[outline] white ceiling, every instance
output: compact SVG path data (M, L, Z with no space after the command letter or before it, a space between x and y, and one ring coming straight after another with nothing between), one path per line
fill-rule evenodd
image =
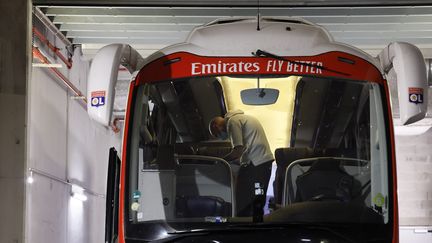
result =
M246 17L257 16L257 7L245 5L252 1L228 1L231 3L245 6L224 7L214 4L226 2L204 1L165 1L161 0L159 5L174 3L194 4L201 7L185 6L168 7L164 6L148 7L136 6L132 7L122 6L78 6L42 5L37 6L64 34L74 44L81 44L85 55L89 57L93 56L97 49L109 43L129 43L139 51L142 55L146 56L159 49L171 44L182 42L193 28L222 17ZM391 1L395 4L406 4L410 2L412 5L394 6L383 5L389 1L366 1L358 2L357 6L351 1L330 1L290 1L291 7L278 6L272 8L283 1L260 1L268 7L261 6L260 10L261 16L272 17L301 17L323 26L329 30L336 40L356 46L369 52L375 54L391 41L405 41L415 44L420 47L426 57L432 57L432 5L419 5L419 2L426 3L423 1ZM305 5L315 5L319 2L334 6L330 7L317 6L311 7ZM214 7L203 7L211 4L213 2ZM375 6L363 6L368 3ZM152 1L143 1L148 3Z

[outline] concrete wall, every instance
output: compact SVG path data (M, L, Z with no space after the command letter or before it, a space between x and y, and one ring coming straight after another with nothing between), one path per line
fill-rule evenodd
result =
M29 1L25 0L18 0L14 1L0 1L0 7L1 11L0 20L0 115L1 119L0 134L0 206L0 243L19 243L23 242L23 218L25 194L24 195L25 153L26 141L25 137L26 131L26 87L28 72L28 45L27 38L29 19L27 18L29 9ZM13 28L11 28L11 19L14 19ZM20 15L20 19L15 17Z
M2 157L0 160L0 193L1 197L0 202L0 233L0 242L9 243L18 243L22 242L23 219L24 203L24 168L25 162L24 158L25 142L25 95L0 93L0 111L2 115L2 122L0 128L0 145Z
M34 183L27 185L26 236L26 242L31 243L59 242L66 243L88 243L104 241L105 200L108 149L113 146L119 148L122 133L116 134L109 129L95 123L88 118L85 107L79 100L73 98L66 88L55 75L46 68L33 68L31 78L29 82L28 115L28 167L39 170L60 180L52 179L34 172ZM73 69L62 68L61 70L85 95L86 91L86 79L89 66L89 62L82 60L78 49L73 56ZM83 202L71 197L71 186L64 182L74 183L86 189L87 201ZM62 43L57 40L56 45L62 48Z
M432 129L428 129L425 133L419 135L397 136L396 141L397 170L398 176L399 210L400 225L405 226L432 226Z
M432 227L428 227L422 226L418 227L408 226L402 226L398 229L400 230L399 236L400 234L400 243L428 243L432 242Z

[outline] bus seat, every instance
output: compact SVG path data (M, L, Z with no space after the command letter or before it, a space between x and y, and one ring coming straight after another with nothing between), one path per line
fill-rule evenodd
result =
M282 202L283 193L285 180L285 172L287 167L294 161L300 159L314 157L318 156L311 148L305 147L292 147L288 148L279 148L275 150L275 157L277 168L275 178L273 185L275 204L281 204Z
M322 160L317 160L304 174L297 177L296 182L297 188L295 198L295 202L310 201L333 200L344 202L348 202L360 194L361 188L360 182L346 172L341 166L341 161L330 159L324 159Z
M231 210L235 204L234 198L232 173L229 164L225 161L211 157L202 156L184 155L178 159L178 164L176 168L176 198L179 198L180 205L184 205L185 199L189 206L200 202L213 205L215 207L224 201L223 205L232 205ZM182 206L179 207L180 212L185 212L185 210L181 210ZM204 207L203 212L209 212ZM229 214L230 215L234 215L234 211ZM220 210L214 211L220 213Z
M221 216L226 217L231 216L231 204L224 201L222 198L214 196L180 196L176 198L176 217L181 218L199 217L216 216Z

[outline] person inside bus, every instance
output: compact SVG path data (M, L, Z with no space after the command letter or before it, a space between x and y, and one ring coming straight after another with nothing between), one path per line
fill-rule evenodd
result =
M265 199L267 188L271 174L272 163L274 159L264 129L258 120L254 117L245 114L240 110L228 112L223 117L219 116L213 118L209 124L209 131L212 136L219 138L223 140L230 139L232 147L231 151L223 158L227 161L232 163L237 161L241 164L238 172L236 186L236 208L237 216L253 216L253 203L255 199L255 189L256 183L260 183L260 187L264 190L263 198ZM264 208L265 201L261 203Z

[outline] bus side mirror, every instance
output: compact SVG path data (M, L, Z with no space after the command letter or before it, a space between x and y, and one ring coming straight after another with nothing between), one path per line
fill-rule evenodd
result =
M126 44L110 44L100 49L92 61L88 77L87 86L87 110L90 117L92 119L103 125L108 126L110 125L115 94L114 89L116 84L120 65L123 65L131 73L141 69L143 65L144 60L138 52L130 46Z
M427 107L428 89L426 67L424 57L418 48L412 44L400 42L390 43L386 48L382 50L378 57L382 70L386 75L393 68L396 74L399 100L400 118L403 125L407 125L423 119L427 111Z

